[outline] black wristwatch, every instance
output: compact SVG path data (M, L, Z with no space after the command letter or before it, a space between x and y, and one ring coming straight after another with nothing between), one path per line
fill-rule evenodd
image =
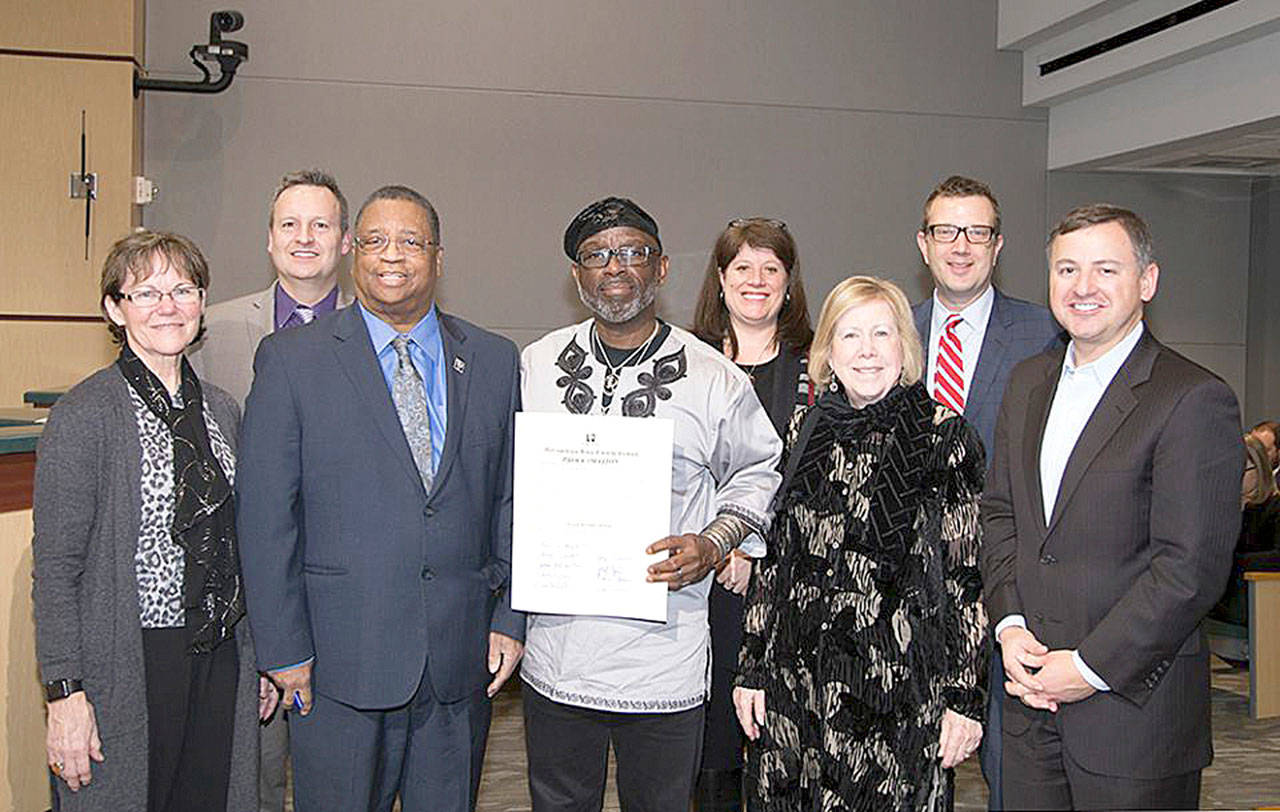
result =
M65 698L75 693L83 690L82 682L78 679L61 679L47 682L43 684L46 701L51 702Z

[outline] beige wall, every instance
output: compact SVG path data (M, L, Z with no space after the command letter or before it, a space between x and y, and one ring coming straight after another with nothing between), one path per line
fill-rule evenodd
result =
M385 0L360 5L279 0L242 3L251 58L230 90L216 97L149 94L145 132L147 171L161 186L161 198L144 213L147 224L189 232L212 257L214 302L261 287L271 278L265 256L265 207L274 184L285 170L318 163L336 173L355 205L378 184L404 181L431 197L441 212L445 254L444 306L524 343L552 327L583 317L559 246L564 226L583 204L610 193L632 196L658 218L674 270L662 303L667 317L686 323L714 235L734 216L761 214L786 219L797 239L815 313L829 287L854 271L876 270L905 284L914 299L925 292L913 235L923 197L939 178L958 171L990 180L1005 209L1004 285L1021 296L1044 298L1039 245L1044 226L1046 126L1042 113L1019 106L1019 57L995 51L995 2L953 4L949 0L777 2L493 2L466 4ZM185 74L184 52L207 29L207 5L175 0L148 11L148 66L161 75Z
M31 598L32 538L32 512L28 510L0 513L0 630L5 630L0 645L0 725L4 726L0 738L5 744L0 749L0 808L16 810L43 810L48 807L49 789L44 747L45 729L44 708L36 663Z
M0 367L0 405L15 406L22 403L24 392L36 390L64 390L116 359L118 348L112 343L105 322L16 321L0 321L0 347L4 348L4 360Z

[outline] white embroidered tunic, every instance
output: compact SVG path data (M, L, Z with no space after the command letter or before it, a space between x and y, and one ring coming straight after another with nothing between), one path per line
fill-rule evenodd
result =
M607 413L637 418L658 417L674 420L670 534L699 533L719 514L740 517L762 536L770 519L770 504L781 479L776 469L782 445L747 376L726 358L685 330L672 326L660 345L631 366L623 367ZM708 689L709 647L707 600L714 573L669 595L667 622L587 616L529 615L521 674L526 684L559 703L617 712L678 712L702 705ZM554 331L526 348L522 355L523 409L530 411L604 415L602 399L606 366L592 350L591 320Z

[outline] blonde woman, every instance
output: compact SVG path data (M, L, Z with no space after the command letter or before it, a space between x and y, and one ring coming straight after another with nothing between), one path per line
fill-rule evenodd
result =
M980 741L988 647L978 562L980 539L978 504L984 467L981 442L961 416L931 400L921 382L922 350L903 291L888 281L858 276L839 283L823 304L808 367L823 391L815 405L797 414L789 428L783 460L784 477L768 542L769 551L748 594L735 706L748 739L748 781L759 811L850 809L944 810L952 808L953 767L974 753Z

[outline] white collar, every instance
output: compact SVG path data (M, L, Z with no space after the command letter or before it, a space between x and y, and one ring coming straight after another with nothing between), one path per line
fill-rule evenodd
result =
M995 297L995 289L993 285L988 285L987 290L980 296L958 312L962 319L962 323L976 329L984 328L990 317L993 308ZM942 330L947 320L953 312L941 301L935 288L933 295L932 320L932 333L937 334Z
M1075 346L1074 339L1068 344L1063 363L1062 375L1086 372L1092 372L1100 381L1109 382L1115 375L1136 346L1144 331L1144 323L1140 320L1122 340L1097 359L1079 366L1074 363Z

